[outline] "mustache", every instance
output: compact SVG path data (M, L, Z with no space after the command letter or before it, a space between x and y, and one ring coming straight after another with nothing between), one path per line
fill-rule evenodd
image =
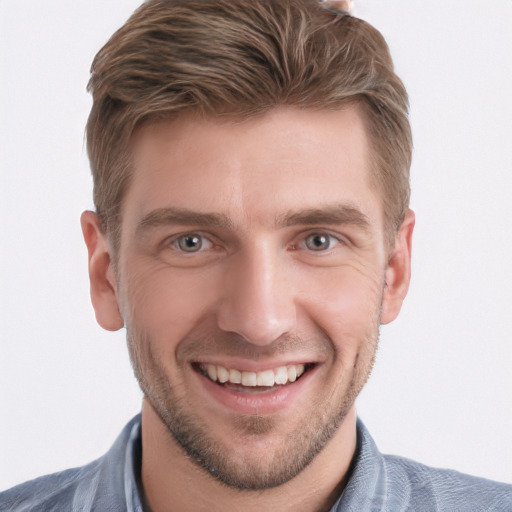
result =
M181 341L177 348L177 356L180 361L192 361L218 355L220 354L227 357L236 357L256 361L263 359L268 359L285 354L290 355L294 354L298 355L302 353L313 354L317 357L322 356L326 357L334 351L333 344L330 338L321 333L317 333L314 337L296 334L284 335L267 345L260 345L254 344L237 333L228 332L202 335L189 335Z

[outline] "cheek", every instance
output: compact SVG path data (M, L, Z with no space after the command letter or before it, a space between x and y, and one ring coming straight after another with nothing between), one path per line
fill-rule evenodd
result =
M153 336L163 336L167 338L180 339L190 331L207 313L213 299L214 281L215 277L195 269L190 269L186 271L182 269L174 269L158 262L152 262L146 265L134 264L127 267L127 282L124 296L128 298L126 310L128 322L135 322L139 328L143 328Z
M336 269L321 278L312 279L307 287L308 293L304 290L302 295L301 308L306 311L313 322L322 328L333 342L335 350L345 359L350 360L355 357L366 340L371 339L378 327L383 287L383 278L376 272L363 271L352 267Z

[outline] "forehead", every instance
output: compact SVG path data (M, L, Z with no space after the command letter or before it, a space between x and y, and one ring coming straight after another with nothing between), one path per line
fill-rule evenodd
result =
M261 116L249 120L209 118L205 119L189 114L172 121L149 125L134 135L132 148L134 168L133 179L123 203L122 217L128 222L135 222L157 208L183 208L200 212L218 212L241 223L270 222L287 211L320 207L325 204L343 203L360 210L377 224L381 222L379 195L371 184L369 145L362 115L356 106L347 106L344 110L330 111L316 111L293 108L276 108Z

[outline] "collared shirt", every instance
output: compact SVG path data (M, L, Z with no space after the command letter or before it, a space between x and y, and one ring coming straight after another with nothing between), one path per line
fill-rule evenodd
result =
M357 420L357 447L349 481L341 496L330 512L391 512L404 511L427 512L495 512L512 511L512 486L447 470L431 468L405 458L381 454L362 422ZM109 451L101 458L85 466L42 477L15 487L0 494L0 512L143 512L139 491L139 482L141 458L140 414L127 424Z

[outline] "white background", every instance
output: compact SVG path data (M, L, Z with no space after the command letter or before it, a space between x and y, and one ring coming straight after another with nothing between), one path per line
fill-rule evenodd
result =
M355 13L376 25L388 39L398 71L410 92L415 149L412 177L412 205L417 215L412 286L401 315L393 325L384 328L375 372L359 400L359 411L382 451L405 455L431 465L448 467L494 479L512 481L512 233L512 0L451 0L435 3L416 0L357 0ZM90 179L82 135L91 101L85 91L89 67L95 53L138 5L137 0L46 0L0 0L0 163L0 236L0 489L42 474L86 463L106 451L126 421L139 410L141 396L133 379L124 344L124 333L106 333L97 326L89 303L86 254L79 227L79 212L92 207Z

